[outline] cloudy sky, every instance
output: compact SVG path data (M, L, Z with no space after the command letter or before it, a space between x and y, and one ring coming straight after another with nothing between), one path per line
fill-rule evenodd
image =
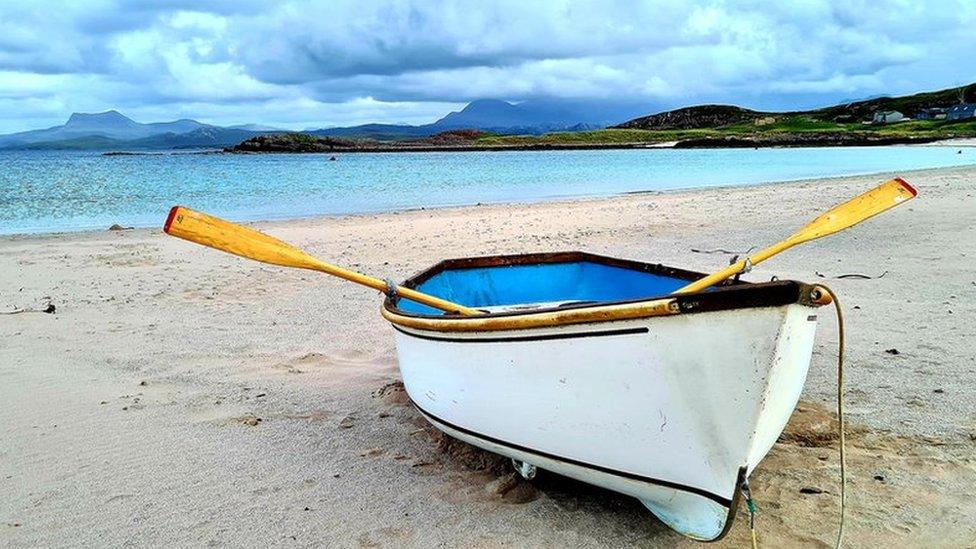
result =
M96 112L114 108L142 122L188 117L220 125L253 122L296 128L357 124L369 121L427 123L473 99L489 97L514 101L553 97L612 102L640 102L652 110L705 102L735 103L756 108L789 109L815 106L880 94L899 94L976 82L976 1L883 1L843 0L601 2L563 1L440 2L431 0L378 2L367 0L321 2L252 0L67 1L0 0L0 131L6 132L61 124L71 112Z

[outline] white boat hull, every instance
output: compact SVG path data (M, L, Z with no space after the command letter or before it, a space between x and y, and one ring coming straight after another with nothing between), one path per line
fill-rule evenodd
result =
M638 498L663 521L682 534L701 540L719 539L728 529L741 483L772 447L797 403L808 371L816 325L816 309L795 304L726 310L608 322L503 331L447 332L395 326L399 363L407 393L424 415L441 431L477 446L563 475Z

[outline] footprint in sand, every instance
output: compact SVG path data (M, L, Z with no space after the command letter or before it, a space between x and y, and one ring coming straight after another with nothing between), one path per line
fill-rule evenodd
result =
M403 406L410 403L410 399L406 392L403 382L400 380L395 380L386 384L372 393L372 397L380 399L383 403L394 406Z
M486 492L490 495L501 499L509 503L520 504L528 503L539 498L539 492L531 483L523 481L514 472L497 478L489 482L485 487Z
M391 354L383 354L375 356L356 350L346 350L329 353L310 352L288 360L272 365L272 368L290 373L313 373L323 371L328 371L329 375L337 381L347 380L368 375L373 375L391 373L395 371L395 360Z

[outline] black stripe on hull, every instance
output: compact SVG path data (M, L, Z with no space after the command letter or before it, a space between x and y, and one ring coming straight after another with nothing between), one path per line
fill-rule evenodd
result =
M568 333L549 334L530 336L500 337L471 337L465 338L423 334L419 334L402 329L396 325L392 325L395 330L411 337L435 341L471 343L518 342L568 339L630 335L648 333L649 329L645 327L611 330Z
M425 416L434 423L439 423L451 429L472 437L497 445L561 462L615 476L694 494L710 500L730 509L730 516L728 520L731 520L731 512L734 512L733 505L737 499L737 489L733 500L699 488L665 480L648 477L625 471L621 471L552 454L504 441L466 429L439 418L420 407L416 402L411 400L415 407ZM741 470L739 476L743 476Z

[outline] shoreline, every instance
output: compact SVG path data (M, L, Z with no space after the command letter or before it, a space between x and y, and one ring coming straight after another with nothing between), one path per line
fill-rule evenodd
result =
M895 172L887 171L862 173L839 176L763 181L740 184L690 187L662 190L638 190L607 194L564 196L531 201L489 201L470 204L439 205L387 210L366 211L334 214L322 214L292 217L229 219L234 222L252 225L265 225L272 226L294 222L313 222L334 219L365 217L374 217L380 215L396 215L409 212L440 211L497 206L521 206L537 204L554 204L606 200L630 196L651 195L674 195L704 193L710 191L726 191L734 189L747 189L757 187L799 185L812 182L838 182L852 178L879 177L888 179L898 176L910 177L940 171L965 170L976 166L970 165L935 168L926 168ZM94 234L116 230L107 228L92 228L10 233L0 232L0 241L7 239L27 238L35 236L61 236L83 234ZM158 228L152 225L131 225L126 221L117 219L116 223L125 227L117 232L150 231ZM159 229L165 219L163 215L159 223Z
M492 144L481 142L478 137L452 136L445 142L437 142L439 134L419 139L392 141L330 137L310 134L294 133L256 136L229 147L223 148L223 152L231 154L258 154L370 153L480 152L636 149L655 148L692 149L862 147L929 144L956 137L901 135L885 135L872 132L847 131L843 132L808 132L753 134L738 134L682 138L675 141L670 136L654 141L593 142L568 140L556 142L542 140L546 136L505 136L522 142L506 144Z

